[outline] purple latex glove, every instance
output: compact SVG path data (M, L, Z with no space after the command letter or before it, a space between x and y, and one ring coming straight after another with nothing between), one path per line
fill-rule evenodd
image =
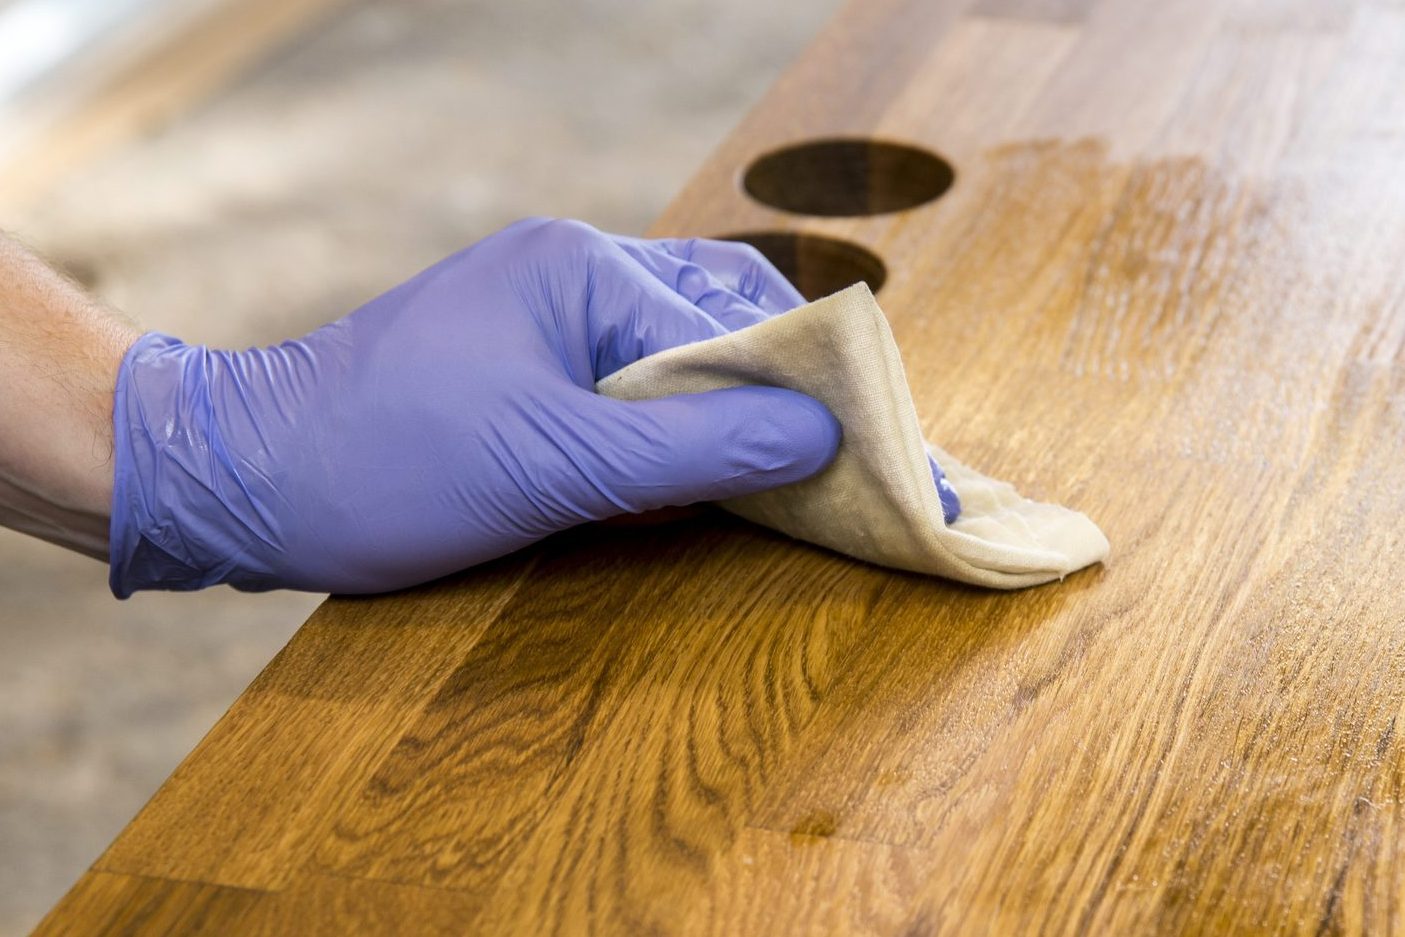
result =
M641 402L620 402L594 394L594 382L646 354L729 332L803 302L788 283L750 247L722 242L615 239L576 221L523 221L438 264L339 321L274 348L219 352L150 332L126 354L119 373L114 412L115 462L110 584L118 597L143 588L192 589L223 582L248 591L284 587L337 592L378 592L418 583L518 549L557 530L615 514L743 495L805 478L829 463L840 433L829 411L809 397L779 388L748 387Z
M798 393L773 387L746 387L640 402L616 401L594 393L595 381L649 353L722 334L751 322L795 299L780 276L742 244L707 248L728 261L718 275L746 292L719 287L702 269L646 242L611 238L581 223L537 219L520 222L447 259L351 314L294 342L241 352L213 351L150 332L125 355L117 382L114 422L116 434L110 584L118 597L143 588L192 589L223 582L248 591L282 587L339 592L377 592L415 584L515 550L557 530L622 513L738 496L806 478L830 462L839 441L839 426L821 403Z

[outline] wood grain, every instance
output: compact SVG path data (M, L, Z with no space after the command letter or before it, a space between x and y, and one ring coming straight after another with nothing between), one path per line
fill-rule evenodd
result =
M659 235L795 230L849 240L877 253L889 270L879 300L891 318L926 433L977 467L1092 514L1115 545L1111 563L1035 590L999 594L865 566L708 511L663 524L588 527L419 591L324 605L41 927L41 933L446 931L503 934L1397 933L1405 929L1405 593L1400 589L1405 427L1405 9L1386 2L886 0L851 4L699 172L654 229ZM956 185L937 201L893 214L819 220L751 202L736 186L740 169L784 144L838 133L900 140L942 153L957 169Z

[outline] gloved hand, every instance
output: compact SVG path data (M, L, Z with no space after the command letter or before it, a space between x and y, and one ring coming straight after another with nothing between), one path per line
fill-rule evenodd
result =
M193 589L224 582L249 591L282 587L350 593L378 592L418 583L510 552L562 528L616 514L742 495L805 478L828 464L841 430L823 405L779 387L748 387L642 402L616 401L593 393L594 382L646 354L722 334L803 302L786 281L750 247L722 242L655 242L609 237L581 223L537 219L520 222L445 260L337 322L275 347L228 353L190 345L154 332L141 337L123 359L114 399L115 477L110 549L112 590L122 598L141 588Z
M642 402L618 402L593 393L594 382L644 355L744 327L804 301L754 249L725 241L650 241L608 236L578 222L533 219L516 224L439 263L339 321L281 346L237 352L214 351L155 333L145 335L127 352L119 373L114 410L115 461L110 584L120 598L142 588L194 589L222 582L250 591L282 587L349 593L386 591L424 581L518 549L559 529L621 513L738 496L805 478L828 464L838 444L839 428L826 409L809 397L779 388L748 387Z

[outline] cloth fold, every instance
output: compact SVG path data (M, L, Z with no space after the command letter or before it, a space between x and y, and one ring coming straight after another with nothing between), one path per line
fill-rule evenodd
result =
M762 493L720 503L728 511L786 534L873 563L989 587L1011 589L1046 583L1105 558L1110 545L1101 531L1087 516L1062 506L1026 500L1010 485L968 468L938 446L924 440L895 341L884 316L867 285L859 283L832 295L728 335L670 349L642 359L599 381L597 391L613 398L637 400L751 384L779 386L806 393L825 403L843 427L844 436L834 463L813 478ZM961 515L948 526L928 462L930 452L961 499Z

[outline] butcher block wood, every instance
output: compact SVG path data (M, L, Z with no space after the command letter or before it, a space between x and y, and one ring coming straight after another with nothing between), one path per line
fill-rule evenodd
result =
M1003 594L868 566L707 510L650 524L594 525L424 588L376 598L333 598L320 608L40 927L40 933L473 934L1390 934L1405 931L1405 751L1400 742L1405 673L1405 5L1387 0L855 0L702 167L654 229L658 235L801 232L855 243L887 268L879 299L891 320L926 433L976 468L1091 514L1114 545L1110 562L1043 587ZM785 145L837 136L892 141L941 155L956 173L940 198L881 215L813 215L766 207L742 191L745 168Z

